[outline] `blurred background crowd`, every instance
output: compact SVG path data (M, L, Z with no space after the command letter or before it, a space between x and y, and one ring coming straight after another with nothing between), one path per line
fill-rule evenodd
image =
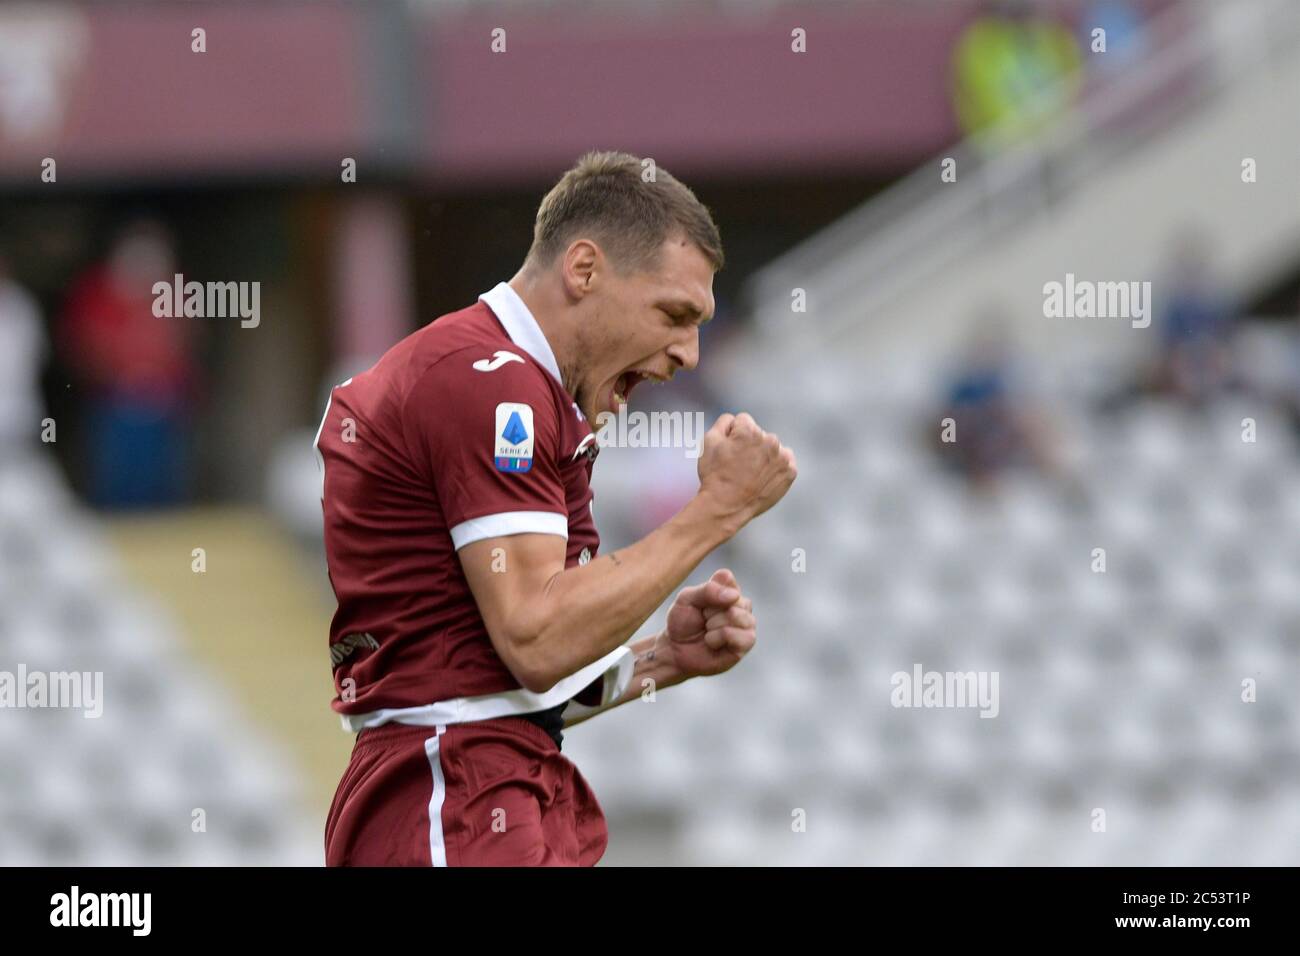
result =
M1300 863L1300 674L1300 247L1300 6L1285 0L806 0L788 3L430 1L224 3L121 2L0 5L0 669L104 671L105 714L0 709L0 863L320 863L324 814L352 744L332 714L326 628L333 609L320 543L319 479L310 447L329 387L369 365L400 337L512 276L528 247L537 201L587 149L625 149L672 170L715 212L728 254L698 372L652 394L659 410L750 411L800 454L801 478L785 503L700 568L732 567L757 605L760 647L735 673L623 708L566 734L565 749L592 782L611 822L608 863ZM695 460L682 449L607 448L594 473L603 548L620 548L657 525L693 493ZM891 708L890 675L913 668L1001 673L1001 715ZM1069 274L1097 282L1152 282L1152 322L1046 316L1043 287ZM153 284L183 280L260 283L261 320L157 316Z

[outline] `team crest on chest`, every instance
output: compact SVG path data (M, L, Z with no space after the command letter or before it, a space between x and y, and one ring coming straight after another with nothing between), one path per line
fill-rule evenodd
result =
M575 461L581 457L585 457L588 460L594 460L598 453L599 449L596 443L596 433L590 433L581 440L570 460Z

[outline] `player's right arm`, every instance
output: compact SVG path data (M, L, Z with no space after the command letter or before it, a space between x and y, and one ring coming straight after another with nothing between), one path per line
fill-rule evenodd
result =
M539 693L622 645L708 554L784 496L797 475L794 455L776 436L763 432L749 415L722 415L706 435L699 464L700 490L677 515L637 543L581 566L565 569L566 539L557 535L527 533L481 539L459 549L460 561L497 653L523 687ZM718 593L716 603L725 604L728 596Z

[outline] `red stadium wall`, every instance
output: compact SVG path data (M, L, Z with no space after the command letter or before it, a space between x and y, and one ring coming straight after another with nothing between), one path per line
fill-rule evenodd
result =
M890 176L943 146L957 135L948 95L949 51L976 8L973 3L876 3L860 6L804 4L752 11L696 5L594 7L582 17L556 17L521 6L472 5L465 13L387 3L326 3L59 4L0 6L0 177L11 185L36 184L44 156L78 172L78 179L156 179L200 174L337 176L342 156L366 159L370 170L456 181L519 179L565 165L586 148L615 146L654 156L684 175L724 170L771 177L837 170ZM808 53L791 53L791 30L806 29ZM207 53L191 52L191 30L206 30ZM492 30L506 30L506 53L491 52Z

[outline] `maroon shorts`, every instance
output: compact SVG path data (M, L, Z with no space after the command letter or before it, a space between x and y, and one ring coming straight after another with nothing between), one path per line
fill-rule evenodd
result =
M326 866L477 866L594 865L606 851L607 831L604 815L587 782L542 728L522 718L506 717L463 724L423 727L392 723L361 731L329 812L325 833Z

